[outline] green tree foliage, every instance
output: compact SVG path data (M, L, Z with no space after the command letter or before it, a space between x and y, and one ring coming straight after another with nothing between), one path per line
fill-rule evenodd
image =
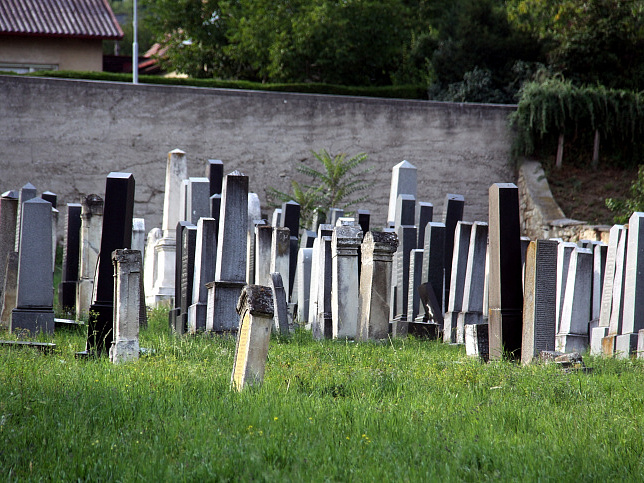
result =
M342 208L347 208L368 200L368 195L358 196L359 193L368 189L369 185L364 176L371 170L358 168L369 158L367 154L361 153L348 157L347 153L332 155L325 149L318 152L312 152L314 158L320 163L316 167L305 165L298 166L297 171L311 178L311 184L301 185L297 181L292 181L292 193L282 192L273 188L269 188L268 193L276 202L272 203L276 206L281 202L293 200L300 204L301 226L309 226L315 209L319 209L326 213L331 207Z
M133 31L133 0L110 0L109 3L124 33L124 38L119 41L104 41L104 52L108 54L118 53L121 55L132 55ZM139 54L141 55L149 49L155 41L155 32L153 32L147 19L148 10L138 2L137 15L138 19L137 26L137 40L139 47Z
M640 212L644 211L644 165L640 165L638 171L638 177L633 183L630 188L630 197L625 199L610 198L606 199L606 206L615 213L614 222L621 224L626 224L633 212Z

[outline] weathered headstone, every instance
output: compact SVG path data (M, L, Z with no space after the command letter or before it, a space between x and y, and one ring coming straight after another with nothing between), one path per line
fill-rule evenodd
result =
M197 226L193 284L192 295L192 304L189 308L188 324L188 332L193 333L205 331L206 326L206 317L208 292L206 287L206 283L214 281L216 269L217 239L217 221L211 217L205 218L199 218Z
M392 167L392 174L388 213L387 222L395 222L396 207L398 196L402 194L416 197L417 191L417 168L407 161L403 161ZM408 224L414 224L413 221Z
M66 217L64 237L64 247L62 273L62 280L58 288L59 302L62 309L71 314L76 315L76 296L77 286L79 279L79 258L81 219L82 204L68 203Z
M106 183L103 222L101 241L93 300L89 310L88 336L86 350L90 354L100 355L107 352L111 346L113 338L113 309L114 287L114 273L111 255L114 250L130 247L132 236L132 224L135 188L135 181L133 175L129 173L112 172L107 176Z
M273 227L279 227L281 223L282 215L282 209L280 208L276 208L273 212L271 219L271 223Z
M181 197L182 182L187 176L187 161L185 152L177 149L169 152L167 161L164 196L164 204L162 226L163 238L155 245L157 265L154 285L147 302L154 306L163 301L172 300L175 293L175 286L176 248L177 242L175 230L178 221L184 221L180 215L182 202Z
M485 270L488 242L488 224L483 222L475 222L472 227L468 251L463 296L462 308L458 315L456 341L459 343L464 343L464 335L463 331L466 324L483 324L483 303L485 287Z
M556 322L556 272L558 245L557 241L547 240L537 240L530 243L526 254L524 299L523 314L523 333L521 354L522 364L529 364L544 350L551 351L555 350Z
M360 226L336 226L333 231L331 247L332 253L332 289L331 293L332 299L331 303L332 321L332 338L340 338L355 339L357 334L358 308L359 293L358 260L360 246L363 236Z
M332 251L331 247L332 241L332 225L320 225L319 232L319 258L317 270L317 295L315 307L317 311L312 328L313 336L318 339L332 337Z
M231 386L239 392L248 386L259 386L263 381L274 312L272 290L268 287L253 285L245 285L241 293L236 308L240 317L233 368L231 379Z
M464 202L464 196L456 194L447 194L445 199L444 208L445 239L444 246L444 304L446 309L449 299L451 278L451 274L455 231L457 222L463 220Z
M104 203L103 198L96 194L90 194L82 199L81 218L80 251L80 271L76 302L77 314L79 318L86 318L89 314L89 308L91 304L98 257L100 249L104 208Z
M146 246L144 253L144 272L143 274L145 298L146 304L152 306L155 298L151 297L156 277L157 262L156 257L157 253L154 248L156 244L163 236L163 231L159 228L153 228L147 233Z
M463 339L457 341L457 329L458 315L462 310L469 250L473 224L469 222L459 221L455 229L453 255L451 266L451 276L450 291L447 309L444 320L443 337L444 342L456 343L457 342L464 343Z
M20 243L17 285L16 306L12 311L10 328L11 332L21 334L26 332L29 336L34 336L39 332L52 334L54 330L53 291L53 273L51 269L51 241L52 225L51 204L41 198L31 198L22 205L22 213L20 227Z
M571 253L565 294L562 309L560 326L555 341L555 350L562 352L583 352L588 348L589 338L589 326L591 311L593 256L591 249L577 247Z
M314 239L312 255L311 282L310 287L309 310L309 314L306 327L313 332L317 331L318 305L320 271L324 269L321 266L321 251L322 237L326 236L330 238L332 235L333 226L326 224L320 224L318 227L318 233L316 238Z
M256 284L264 286L270 286L271 259L273 232L273 226L269 225L258 225L255 229L256 240L255 247L255 280Z
M278 272L273 272L271 275L271 287L273 294L274 318L273 328L283 336L289 335L288 308L286 294L281 274Z
M114 312L114 335L109 354L112 363L122 363L139 359L140 295L141 273L141 254L140 250L119 249L112 252L112 259L114 266L114 297L115 301Z
M311 271L313 248L300 248L298 256L297 267L297 275L298 283L297 287L298 293L297 299L298 303L297 308L297 318L298 322L306 325L308 321L311 280Z
M362 268L360 279L359 313L358 326L358 340L385 339L389 336L389 320L391 292L391 268L393 256L397 249L398 241L395 233L381 232L370 232L365 233L361 248Z
M489 190L489 351L490 359L496 360L502 358L505 352L514 358L520 358L522 331L522 316L523 300L521 271L519 204L518 189L513 183L498 183L492 185Z
M235 304L245 283L246 271L247 240L246 233L248 229L248 177L238 171L234 171L225 177L222 195L222 204L219 225L216 272L212 307L209 301L206 326L206 330L219 332L237 331L239 322L235 314Z
M611 338L612 342L604 341L602 345L605 355L609 356L614 354L611 351L611 345L614 350L614 341L616 337L622 333L625 282L626 274L626 261L629 238L628 229L625 225L625 231L618 244L616 256L616 262L615 275L613 285L613 295L611 313L608 334L604 339Z
M17 215L16 230L15 238L14 243L14 251L19 252L20 242L20 234L22 214L22 207L25 202L36 197L37 193L35 186L31 183L27 183L20 189Z
M414 249L410 252L409 275L409 283L407 300L408 302L407 315L407 319L410 323L415 321L419 313L419 308L420 302L418 288L422 282L422 271L423 249Z

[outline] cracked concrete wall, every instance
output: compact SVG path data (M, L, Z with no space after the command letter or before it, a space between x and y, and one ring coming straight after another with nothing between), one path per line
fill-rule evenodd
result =
M203 176L207 159L223 159L225 174L237 169L250 176L250 190L259 194L264 212L270 213L266 193L268 186L288 192L291 179L307 181L296 169L300 163L314 163L310 150L369 154L368 166L374 168L367 178L372 187L369 201L360 207L372 210L372 227L385 224L392 167L404 159L418 167L418 200L434 203L435 221L442 221L443 202L447 193L463 194L466 201L464 216L465 220L487 220L488 188L494 182L516 182L515 173L508 163L511 138L506 118L515 107L266 92L259 92L4 76L0 76L0 190L16 189L30 181L41 191L49 190L59 194L59 207L90 193L104 194L106 175L111 171L133 172L136 182L135 217L145 217L147 230L161 225L166 160L167 152L178 147L187 153L189 176Z

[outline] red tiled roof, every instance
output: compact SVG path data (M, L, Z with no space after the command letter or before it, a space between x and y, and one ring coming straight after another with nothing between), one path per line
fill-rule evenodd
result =
M0 0L0 34L25 35L87 38L118 39L123 38L123 33L109 5L107 0Z

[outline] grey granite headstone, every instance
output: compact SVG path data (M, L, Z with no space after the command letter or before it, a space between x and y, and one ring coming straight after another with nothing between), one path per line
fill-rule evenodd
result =
M615 276L617 251L620 240L625 234L625 227L621 225L615 225L611 227L609 234L609 242L607 251L601 302L600 311L599 327L609 327L612 308L613 292L613 287Z
M218 224L216 220L210 217L206 218L199 218L197 225L197 236L195 252L194 271L192 294L192 304L189 308L188 325L188 332L193 333L205 331L206 326L207 298L207 292L206 283L214 281L216 269L217 239Z
M520 358L522 331L522 320L523 298L521 270L519 202L518 189L516 185L509 183L498 183L492 185L489 190L489 351L490 359L497 360L502 358L505 353L516 359Z
M300 248L313 248L313 243L317 235L315 232L308 230L304 229L301 231L300 242Z
M205 177L189 177L188 182L187 193L186 220L196 225L200 217L210 217L210 181Z
M31 198L22 205L22 213L20 227L20 242L16 307L12 310L10 329L12 333L23 334L34 336L39 332L52 334L54 330L53 291L53 275L51 268L52 207L50 203L40 198Z
M360 246L363 238L361 227L357 226L339 226L334 228L331 247L332 253L332 289L331 293L332 301L332 338L340 338L355 339L357 335L358 321L359 282L358 271L358 259Z
M319 260L317 272L317 302L316 306L317 312L312 331L315 338L319 339L332 337L332 299L331 295L332 287L332 252L331 247L332 241L332 237L322 233L328 232L331 225L320 225L320 229Z
M289 276L290 270L290 232L288 228L284 227L273 227L271 250L270 269L270 273L277 272L282 275L282 279L287 297L290 292L290 280Z
M52 207L52 208L56 209L57 207L57 201L58 197L57 194L50 191L45 191L41 194L41 198L51 203Z
M189 308L192 303L193 297L192 293L194 280L195 258L197 235L197 227L193 225L186 227L182 233L181 243L182 247L181 254L180 279L180 324L177 324L177 333L182 334L187 332L190 325L189 316Z
M391 292L391 266L394 253L397 249L398 241L395 233L381 232L370 232L364 235L363 242L361 247L362 265L360 284L358 331L358 340L385 339L389 336L389 320Z
M608 334L612 336L616 336L622 333L624 298L626 271L626 267L629 238L628 229L626 229L618 244L616 256L615 269L615 275L613 283L613 295L609 329Z
M444 342L457 343L457 329L458 315L462 310L469 250L473 224L469 222L459 221L456 226L454 240L453 256L451 266L451 287L449 296L447 309L444 320L443 337ZM465 343L461 339L459 343Z
M215 194L210 197L210 217L219 220L221 208L221 194Z
M25 202L36 197L37 193L35 186L30 183L26 183L20 190L19 195L19 199L17 215L16 230L16 234L14 242L14 251L19 252L20 242L20 235L22 211L22 207Z
M182 335L185 331L183 324L183 320L181 316L181 308L182 292L181 288L182 278L182 270L184 258L183 247L183 232L189 227L194 226L190 221L179 221L175 230L177 243L176 245L175 268L175 280L174 285L175 289L174 300L174 306L168 313L170 330Z
M274 329L279 332L283 336L290 334L289 333L288 309L287 304L286 294L281 274L278 272L273 272L271 275L271 287L273 294L274 318Z
M298 250L298 238L300 219L300 205L291 199L290 201L282 204L282 218L280 221L282 227L289 228L290 235L289 258L289 265L288 282L285 286L287 289L287 300L289 299L293 291ZM285 277L288 275L282 275Z
M547 240L537 240L530 243L526 254L523 320L523 334L521 356L523 364L529 364L544 350L551 351L555 350L556 320L556 272L558 245L557 241Z
M417 192L417 170L415 166L405 160L392 167L392 174L388 213L387 222L394 222L395 218L397 198L400 194L416 196ZM413 220L409 225L413 224Z
M599 242L593 245L594 262L593 265L593 285L592 308L592 320L596 320L599 321L601 308L601 303L605 273L608 246L605 243Z
M329 210L328 216L329 214L329 224L335 226L336 226L337 222L339 218L344 217L344 209L333 207Z
M279 227L281 223L282 213L282 209L280 208L276 208L272 214L271 223L273 227Z
M438 303L438 308L443 318L444 269L444 261L445 235L446 229L443 223L429 222L426 227L423 251L422 273L421 278L422 283L430 283ZM417 318L417 322L423 322Z
M483 222L475 222L472 227L468 252L463 297L462 310L458 314L457 330L456 339L457 343L464 343L464 326L472 324L480 324L484 322L483 317L483 305L485 285L485 270L488 242L488 224Z

